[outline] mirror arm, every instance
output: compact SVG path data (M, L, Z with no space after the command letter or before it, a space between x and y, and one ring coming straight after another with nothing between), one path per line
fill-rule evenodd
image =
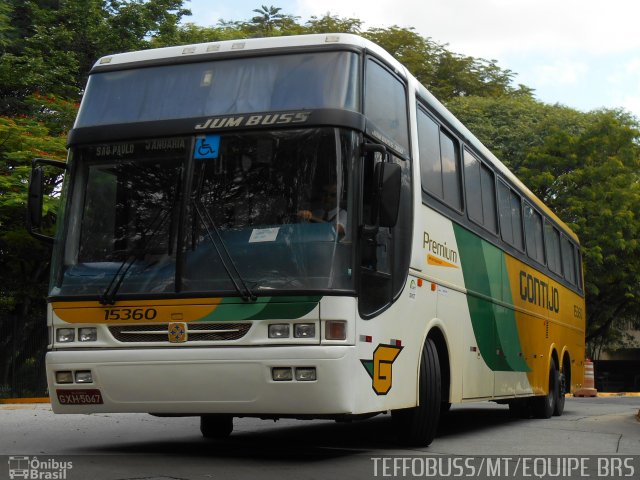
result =
M386 147L381 144L371 143L365 142L367 143L363 143L362 148L364 154L371 153L380 153L383 157L383 161L387 162L389 157L388 155L388 151Z

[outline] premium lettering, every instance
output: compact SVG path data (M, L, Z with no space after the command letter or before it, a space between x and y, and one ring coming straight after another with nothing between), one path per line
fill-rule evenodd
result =
M424 232L423 237L423 247L435 255L455 264L458 262L458 255L457 251L447 246L447 242L440 243L432 239L431 238L428 232Z

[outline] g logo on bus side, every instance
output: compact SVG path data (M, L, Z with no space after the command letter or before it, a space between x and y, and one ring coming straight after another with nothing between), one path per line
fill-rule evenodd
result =
M392 366L395 360L398 356L403 348L402 346L379 344L374 352L373 360L360 360L369 375L372 379L372 388L377 395L386 395L392 387Z

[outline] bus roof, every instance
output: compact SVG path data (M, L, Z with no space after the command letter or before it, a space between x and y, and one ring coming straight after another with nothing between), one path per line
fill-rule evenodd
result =
M94 64L92 72L106 68L111 69L119 67L130 68L137 64L172 63L172 59L177 62L202 61L214 58L219 55L239 54L252 51L258 52L267 50L326 46L331 45L347 46L369 51L382 59L402 77L410 79L410 83L417 93L421 97L470 145L478 151L506 178L521 191L521 193L541 210L575 241L579 243L577 235L532 192L436 98L400 63L380 46L360 36L340 33L274 37L230 40L144 50L110 55L101 58Z

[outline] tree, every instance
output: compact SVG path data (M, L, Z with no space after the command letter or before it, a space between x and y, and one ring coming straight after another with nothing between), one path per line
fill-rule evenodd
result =
M305 33L346 33L357 34L361 33L362 21L354 18L340 18L327 12L324 16L320 17L315 16L311 16L309 20L305 23Z
M77 101L86 82L88 72L96 59L107 54L149 48L154 37L175 35L181 18L191 13L182 7L183 0L108 0L59 1L37 0L26 2L19 0L11 0L0 11L0 35L5 34L0 38L6 45L6 53L0 57L0 114L11 115L28 112L25 99L35 92L58 95ZM11 29L2 24L4 16L10 20Z
M0 385L9 383L10 372L8 367L13 366L17 376L33 376L32 388L44 388L43 362L46 345L46 327L43 320L46 316L46 302L48 271L51 249L29 236L25 228L25 218L28 181L32 157L43 157L57 159L65 159L65 137L61 135L51 135L49 129L40 122L24 116L14 118L0 117ZM56 214L57 204L51 197L45 201L45 224L50 226ZM48 178L46 188L49 193L59 189L60 176ZM36 394L43 395L43 390L37 390ZM9 347L17 345L17 351Z

